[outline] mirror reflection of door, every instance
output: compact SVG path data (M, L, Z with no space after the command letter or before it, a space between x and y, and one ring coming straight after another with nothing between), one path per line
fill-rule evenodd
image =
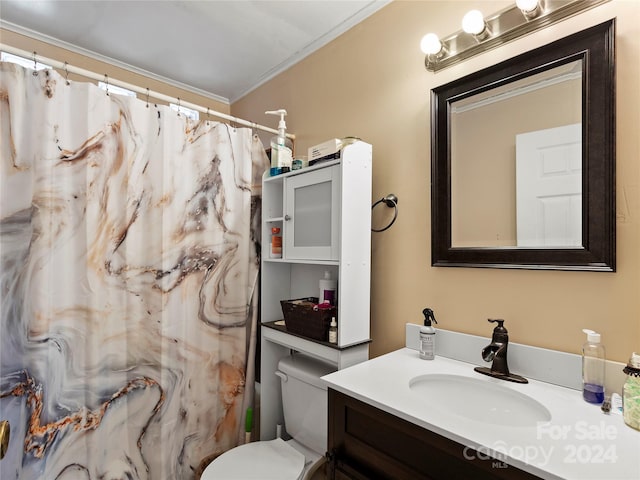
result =
M581 123L516 135L516 191L517 247L559 247L582 246L582 224L581 220L582 190L582 174Z
M582 65L580 61L574 61L452 102L450 110L451 148L451 247L535 248L541 246L570 247L582 245L581 231L582 205L579 199L570 204L577 209L575 219L564 223L565 228L570 225L577 235L549 235L544 243L522 240L518 234L526 232L521 224L538 223L537 214L530 217L518 211L517 188L516 136L521 133L548 130L568 125L576 125L578 140L578 156L581 150L582 92ZM559 212L559 208L549 208L546 214L547 229L549 223L560 224L551 216ZM582 172L576 171L575 179L581 185ZM549 149L545 162L552 162Z

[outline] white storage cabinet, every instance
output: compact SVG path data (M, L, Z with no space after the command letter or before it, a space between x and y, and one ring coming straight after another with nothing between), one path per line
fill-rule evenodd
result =
M282 405L279 379L275 374L279 359L295 350L334 364L339 369L367 360L369 355L370 325L371 192L372 145L358 141L344 148L341 158L273 177L266 173L263 179L262 198L263 217L262 224L261 317L261 390L260 435L263 440L275 438L277 424L283 424ZM319 282L327 269L338 282L338 345L306 338L287 332L285 327L275 323L283 318L280 300L318 296ZM270 244L272 227L279 227L282 235L282 258L272 258Z

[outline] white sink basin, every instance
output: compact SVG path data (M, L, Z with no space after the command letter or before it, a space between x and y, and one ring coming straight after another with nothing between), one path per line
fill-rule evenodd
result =
M501 380L482 379L457 375L443 374L429 374L415 377L410 380L409 385L411 391L427 400L425 408L435 409L462 417L467 419L489 424L513 427L536 427L539 422L547 422L551 420L551 414L546 407L531 397L495 382Z

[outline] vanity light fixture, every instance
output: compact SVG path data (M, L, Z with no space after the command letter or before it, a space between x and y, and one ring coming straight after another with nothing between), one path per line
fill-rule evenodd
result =
M472 10L466 13L462 20L462 27L463 31L474 36L477 41L482 41L489 37L490 32L482 14L479 10Z
M425 60L426 64L435 63L447 53L447 52L444 46L435 33L428 33L423 37L420 45L422 52L426 55Z
M544 6L543 8L542 2L545 0L516 0L516 5L521 11L525 18L528 20L535 18L542 13Z
M511 6L485 18L479 10L472 10L463 17L461 30L441 39L434 33L427 34L421 41L421 48L425 55L425 66L428 71L434 72L455 64L473 56L496 47L604 3L611 0L518 0Z
M428 55L437 55L441 53L443 49L443 45L435 33L428 33L423 37L420 45L422 52Z

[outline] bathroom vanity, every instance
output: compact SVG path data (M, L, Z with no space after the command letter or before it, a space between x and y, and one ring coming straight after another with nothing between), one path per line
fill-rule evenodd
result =
M328 433L329 471L328 478L363 480L372 478L398 480L472 479L476 480L493 479L532 479L539 478L501 461L454 441L338 391L329 389L329 429Z
M478 374L471 363L437 355L434 361L421 360L417 351L410 347L399 350L323 377L329 387L328 466L329 478L344 479L386 478L391 479L529 479L533 478L589 480L637 480L640 476L640 433L624 425L621 414L603 414L599 406L583 402L580 390L551 384L529 377L529 384L517 384ZM526 371L519 370L517 355L512 369L528 376ZM544 350L524 346L537 355L544 355ZM549 375L557 375L559 368L556 362L555 368L549 368ZM542 357L536 367L549 365ZM479 350L474 347L472 352L479 358Z

